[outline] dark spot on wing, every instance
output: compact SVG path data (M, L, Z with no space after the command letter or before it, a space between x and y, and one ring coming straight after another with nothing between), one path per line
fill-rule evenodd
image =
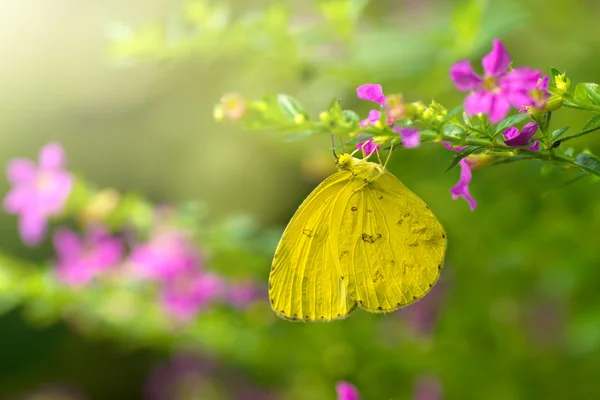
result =
M415 296L413 296L413 300L417 300L417 297Z
M341 314L338 314L337 317L341 317Z
M365 233L363 233L362 236L362 240L367 243L373 243L380 238L381 238L381 234L378 233L373 235L369 235Z
M298 316L295 312L295 314L293 314L293 317L297 317Z
M446 235L444 234L442 234L442 238L446 238Z
M429 286L430 289L432 286L431 282L428 286Z
M381 195L379 195L378 199L381 200L383 199L383 196Z
M362 306L363 302L362 300L361 300L359 300L359 304L361 304Z
M319 317L322 319L324 319L324 316Z
M376 283L381 280L384 280L385 278L381 270L376 270L374 275L373 282L374 283Z
M401 306L401 303L397 303L397 306Z
M340 276L340 279L343 280L344 278L344 276Z
M370 213L373 211L371 209L367 209L367 212Z
M389 262L393 265L395 265L396 264L394 260L392 260Z
M353 211L354 212L358 210L358 208L356 206L352 206L354 207L351 207L351 211Z
M349 254L349 251L347 250L345 250L341 252L339 258L341 261L342 257L343 257Z
M412 247L414 248L419 247L419 242L414 242L416 243L412 243L407 246Z
M384 309L380 306L379 305L378 310L382 310Z
M309 229L303 229L303 234L310 238L315 237L315 238L318 237L318 234Z
M429 209L429 206L426 205L426 207L425 205L426 209Z
M438 265L438 270L441 270L441 265L442 264Z

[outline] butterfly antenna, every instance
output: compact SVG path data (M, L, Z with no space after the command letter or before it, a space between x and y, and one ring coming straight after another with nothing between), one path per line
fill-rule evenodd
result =
M333 133L331 134L331 138L332 148L331 146L332 152L336 160L338 159L338 157L335 151L335 137Z
M384 169L386 167L391 157L391 156L393 149L393 144L390 145L390 146L388 155L386 161L384 165Z

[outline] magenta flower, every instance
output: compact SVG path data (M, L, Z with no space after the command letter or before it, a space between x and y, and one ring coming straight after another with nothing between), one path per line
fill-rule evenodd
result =
M512 147L519 147L527 145L536 132L538 128L538 123L533 122L526 124L520 132L517 128L513 126L503 131L503 134L505 138L505 144ZM527 148L530 150L535 151L539 150L539 141L536 140L532 145Z
M53 240L57 256L56 270L61 281L73 286L83 286L91 282L95 277L117 265L121 261L123 254L123 246L120 240L110 236L103 230L99 228L92 228L83 239L67 228L59 228L54 235Z
M449 150L458 152L463 150L469 146L454 146L449 142L442 142L443 145Z
M402 143L405 148L414 148L420 146L420 134L418 130L414 128L403 128L394 126L393 130L400 135L401 139L402 139Z
M25 244L32 246L40 243L44 236L47 228L47 221L49 217L56 216L61 213L71 191L72 183L72 176L64 169L66 162L62 147L56 143L50 143L43 147L39 155L39 167L31 160L20 158L14 159L9 162L7 169L8 182L14 185L4 200L4 209L9 213L19 215L19 229L20 235Z
M431 376L420 376L415 383L414 400L440 400L442 397L442 391L441 386L438 380Z
M459 181L455 186L450 189L450 191L452 194L452 198L456 200L460 197L462 197L468 202L471 212L475 210L477 204L476 202L470 193L468 186L472 178L471 168L466 158L464 158L458 163L461 169Z
M184 233L174 229L167 228L161 229L154 233L148 242L136 246L133 250L129 258L130 264L134 272L142 278L149 279L171 279L179 274L200 269L203 265L203 260L199 251Z
M362 151L364 156L367 157L371 156L375 152L380 149L380 144L374 142L374 140L372 137L356 144L357 149L361 150ZM359 137L362 135L360 134L357 136Z
M363 84L357 88L357 97L360 99L372 101L377 103L381 106L383 106L386 100L386 96L383 93L381 85L377 84Z
M379 121L380 115L380 111L374 110L370 110L367 118L360 121L360 127L364 127L368 125L373 125Z
M459 61L451 68L450 75L458 90L471 92L465 99L465 110L469 115L488 114L491 123L497 123L506 117L511 106L518 108L525 106L531 106L536 103L532 98L530 92L536 89L541 72L526 68L519 68L509 71L509 67L511 60L501 41L494 39L492 51L485 56L482 61L484 73L483 77L476 74L468 60Z
M343 381L341 381L336 384L337 400L360 400L360 395L356 387L350 383Z
M200 311L213 301L223 295L224 289L224 282L219 276L207 273L190 271L186 273L181 273L171 278L164 281L162 287L162 303L164 308L175 318L184 322L190 320Z
M251 281L240 281L242 282L230 283L225 287L225 296L229 304L233 305L234 307L241 308L247 307L258 299L265 298L266 294L262 287Z

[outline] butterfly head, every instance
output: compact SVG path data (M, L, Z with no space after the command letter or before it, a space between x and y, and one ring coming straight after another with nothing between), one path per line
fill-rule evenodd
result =
M350 154L346 153L344 153L339 155L336 161L336 164L339 170L349 170L360 160L355 158Z

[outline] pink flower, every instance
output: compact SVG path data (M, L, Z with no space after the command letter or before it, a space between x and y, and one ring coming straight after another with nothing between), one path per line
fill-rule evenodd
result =
M463 150L469 146L456 146L458 147L453 146L450 142L442 142L443 145L449 150L458 152Z
M465 60L459 61L451 68L450 75L458 90L471 92L465 99L465 110L470 116L481 113L488 114L491 123L497 123L506 117L510 109L511 105L516 108L535 105L535 101L531 96L530 92L536 89L541 72L526 68L519 68L509 71L509 67L511 60L501 41L494 39L492 51L485 56L482 61L484 77L477 75L473 70L469 61Z
M377 84L363 84L357 88L357 97L360 99L372 101L377 103L381 106L383 106L386 100L386 96L383 93L381 85Z
M39 166L29 159L18 158L10 161L7 168L8 182L14 185L4 200L4 209L9 213L19 215L19 229L20 235L25 244L32 246L40 243L44 237L47 227L47 221L49 217L56 216L61 213L71 191L72 183L72 177L64 168L66 162L62 147L56 143L50 143L43 147L39 156Z
M363 127L370 125L373 125L378 122L381 114L380 111L374 110L370 110L369 113L368 117L365 119L360 121L360 126Z
M221 297L224 291L224 282L218 275L195 271L189 271L164 280L162 286L162 302L164 309L177 319L185 322L190 320L207 305L216 299Z
M405 148L414 148L420 146L420 134L418 130L413 128L403 128L394 126L393 130L400 135L401 139L402 139L402 143Z
M242 282L230 283L225 287L225 296L228 302L235 307L240 308L245 308L257 300L266 296L266 295L262 287L251 281L240 281Z
M414 400L440 400L442 396L442 391L441 386L438 380L431 376L420 376L415 383Z
M449 190L452 194L452 198L456 200L460 197L462 197L468 202L471 212L475 210L477 204L472 196L469 191L469 187L468 186L472 178L471 168L466 158L463 158L459 163L461 170L459 182L453 187Z
M148 242L137 245L133 250L129 258L130 263L135 273L142 278L159 280L172 278L183 272L190 271L194 271L202 268L203 260L198 250L184 233L174 229L166 228L159 230L153 234Z
M360 395L356 387L350 383L343 381L339 381L336 386L337 396L337 400L360 400Z
M375 152L380 149L380 144L375 143L373 138L369 138L365 140L356 144L357 149L358 149L362 151L364 156L367 157L371 156ZM358 137L359 137L363 134L359 134Z
M67 228L59 228L54 235L53 240L57 256L56 270L61 281L73 286L83 286L89 283L97 276L118 264L123 257L123 246L120 240L110 236L103 230L99 228L92 228L83 239Z
M502 132L505 138L505 144L512 147L519 147L527 145L535 134L538 128L538 124L533 122L526 124L520 132L517 127L512 126ZM533 144L526 148L533 151L539 151L539 141L536 140Z

